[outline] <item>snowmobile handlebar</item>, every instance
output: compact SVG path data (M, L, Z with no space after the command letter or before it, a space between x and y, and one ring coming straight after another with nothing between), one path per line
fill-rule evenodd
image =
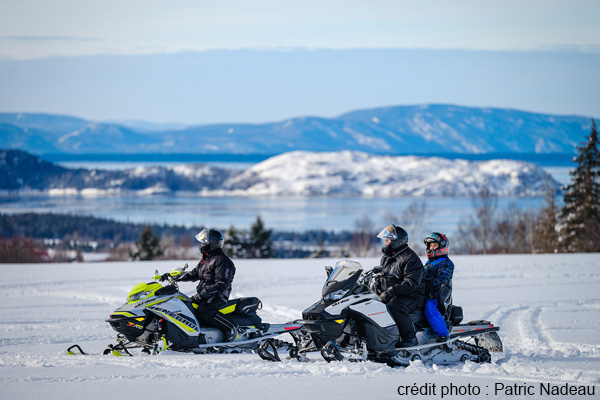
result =
M175 283L186 275L185 271L188 267L187 263L181 268L174 268L170 273L159 274L158 269L155 270L154 280L163 281L167 281L171 284Z
M364 286L371 292L376 293L375 286L377 281L376 277L382 273L380 269L373 268L373 269L362 273L357 283Z

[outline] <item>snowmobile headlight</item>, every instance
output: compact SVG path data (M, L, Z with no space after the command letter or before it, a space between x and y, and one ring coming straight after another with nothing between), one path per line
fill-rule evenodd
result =
M344 290L339 290L328 294L323 297L325 301L335 301L339 300L344 297L344 295L350 290L348 289Z
M149 294L152 292L150 291L143 291L136 293L129 296L128 300L132 302L138 301L144 298Z

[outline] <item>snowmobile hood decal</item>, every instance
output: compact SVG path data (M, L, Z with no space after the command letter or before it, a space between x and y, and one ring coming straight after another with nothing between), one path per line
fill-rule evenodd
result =
M195 322L191 321L181 314L174 313L170 311L156 307L149 306L148 308L157 313L161 315L176 325L188 332L194 333L198 332L198 327Z
M222 308L218 311L223 314L228 314L234 312L236 307L237 302L236 304L233 304L227 307L223 308Z
M116 311L111 314L113 315L121 315L129 317L131 317L135 316L135 314L125 311Z

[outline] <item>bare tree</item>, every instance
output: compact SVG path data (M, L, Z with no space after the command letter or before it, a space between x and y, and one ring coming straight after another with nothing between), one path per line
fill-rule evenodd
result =
M33 239L18 236L14 236L13 238L0 240L0 263L30 263L45 262L49 261L47 252L45 250L40 244L33 241Z
M467 218L463 217L459 222L455 243L452 250L457 253L477 254L481 252L481 229L471 214Z
M370 251L374 246L376 234L377 234L375 226L372 220L368 216L364 216L355 220L355 228L350 246L351 253L360 257L364 257L368 255Z
M456 247L457 252L464 252L474 254L482 253L487 254L493 247L495 225L495 218L497 206L497 199L487 188L483 188L479 193L472 198L472 202L473 214L461 219L459 223L457 234ZM499 230L506 231L509 229L503 225Z
M493 225L497 207L497 198L485 187L473 198L472 202L475 213L476 219L479 225L481 233L480 242L481 240L482 250L483 254L487 254L490 248Z
M516 226L514 248L513 253L534 253L537 242L535 239L535 227L537 216L535 212L530 209L524 210L517 210Z
M515 246L517 227L517 223L519 215L519 211L517 204L513 201L503 210L495 223L492 231L491 248L491 252L498 253L510 253L514 252Z
M545 206L541 209L537 219L535 229L537 236L539 239L536 243L536 251L544 253L553 253L558 251L559 243L558 236L559 236L557 228L558 224L558 217L560 211L557 205L556 196L556 191L552 185L546 179L544 187L544 196Z
M389 211L384 217L387 224L393 223L397 223L408 232L409 239L409 246L420 255L424 255L425 252L422 240L428 232L425 231L425 227L427 223L428 209L426 200L413 200L403 211L399 219Z

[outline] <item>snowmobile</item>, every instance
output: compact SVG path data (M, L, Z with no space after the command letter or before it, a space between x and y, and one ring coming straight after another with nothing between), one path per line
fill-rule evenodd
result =
M452 304L451 289L446 286L441 289L438 298L439 309L444 317L450 332L450 337L443 343L436 342L436 336L429 325L421 310L410 315L417 332L418 345L405 348L395 347L400 338L398 329L387 307L374 291L377 272L371 271L364 273L360 263L348 260L343 260L336 263L335 268L326 267L328 276L322 290L322 299L303 311L303 324L306 334L302 335L302 331L298 332L297 349L297 358L302 361L307 359L306 352L319 351L324 359L329 362L347 359L354 361L372 360L386 363L391 366L408 366L411 361L420 360L426 363L451 364L469 361L481 363L491 361L491 352L503 352L502 343L497 333L500 329L487 321L472 321L462 325L462 308ZM268 350L269 343L263 343L263 353Z
M131 349L139 349L146 354L157 354L165 350L199 353L235 353L256 350L264 340L302 329L302 325L298 323L273 324L263 323L256 311L263 307L261 301L255 297L232 299L220 308L219 312L238 327L234 341L225 342L223 332L215 327L201 325L194 311L196 306L188 296L178 290L178 282L187 268L187 264L182 268L176 268L166 276L167 284L164 286L157 282L162 276L155 270L154 282L136 284L128 294L127 302L113 312L106 321L117 333L117 344L108 346L102 354L133 355ZM270 339L270 346L291 348L292 344L279 340ZM83 353L78 346L72 346L69 351L76 349Z

